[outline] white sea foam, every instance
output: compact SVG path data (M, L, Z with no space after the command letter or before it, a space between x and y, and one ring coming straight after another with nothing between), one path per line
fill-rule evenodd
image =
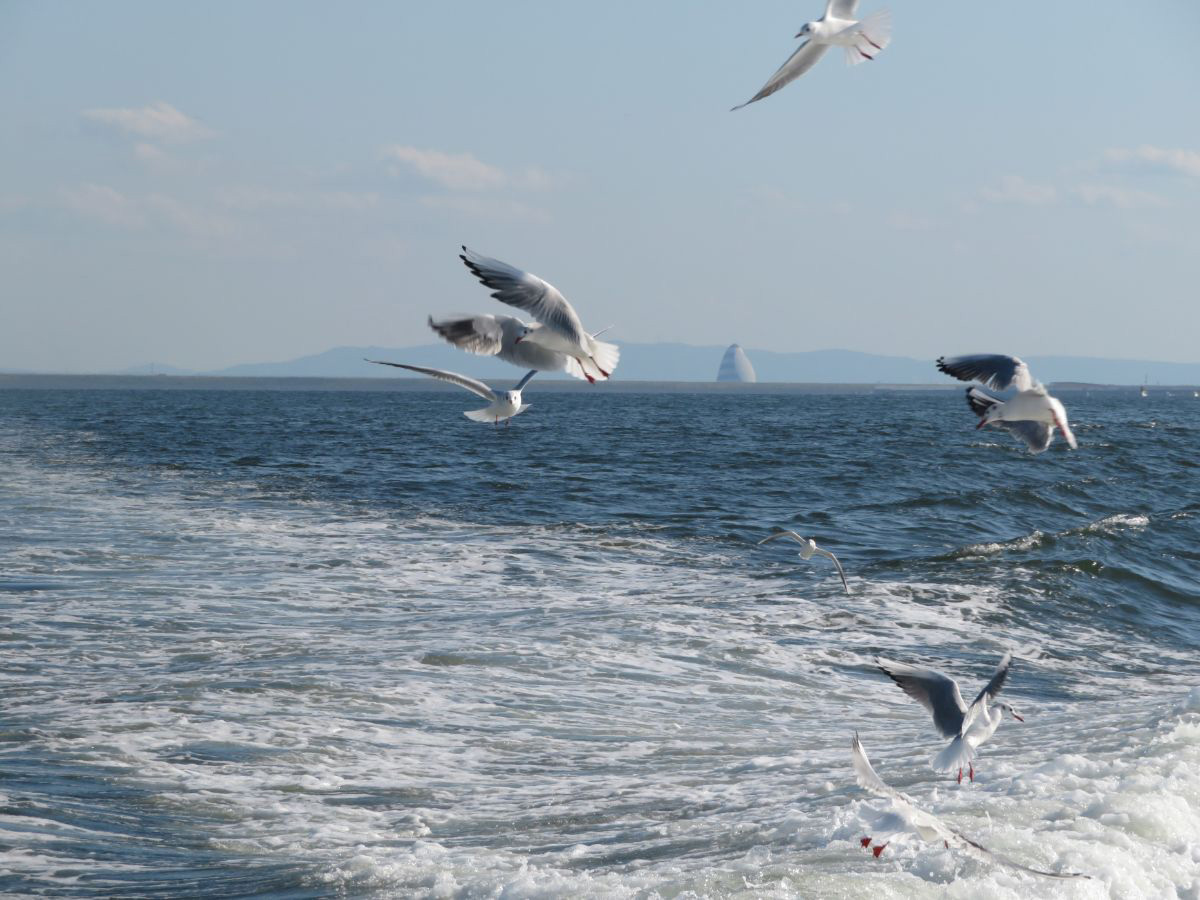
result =
M859 896L1038 897L1187 897L1200 892L1200 689L1175 676L1133 682L1118 672L1132 657L1187 672L1183 655L1132 641L1118 650L1098 621L1049 638L1039 623L1008 615L1014 602L1038 602L1037 590L976 583L854 578L850 598L828 573L766 574L739 548L617 526L586 536L572 523L517 529L432 517L416 520L319 503L195 500L195 485L169 477L147 482L154 499L115 496L83 471L14 468L8 482L24 503L53 513L31 523L28 542L4 551L9 569L70 583L8 606L4 629L20 638L0 679L29 733L28 753L86 771L136 794L129 806L199 828L206 849L249 860L298 861L311 889L440 897ZM971 682L1010 646L1024 648L1006 692L1018 697L1027 725L1011 723L981 752L977 785L960 788L927 770L937 742L923 712L872 669L876 652L927 662L956 658ZM990 848L1032 866L1085 870L1097 880L1070 884L1038 880L899 835L880 861L858 847L857 837L886 823L886 806L853 787L847 744L860 729L884 777ZM71 857L72 842L113 841L98 824L54 828L50 812L0 816L0 842L26 846L0 863L49 885L88 857ZM1069 684L1069 695L1029 696L1038 678ZM55 515L83 537L70 544L56 539ZM1146 527L1133 516L1103 519L1104 529ZM25 837L33 824L56 840Z

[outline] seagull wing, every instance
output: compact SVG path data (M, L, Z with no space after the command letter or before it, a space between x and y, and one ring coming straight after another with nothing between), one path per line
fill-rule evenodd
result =
M934 815L921 809L906 795L884 782L875 771L867 757L857 734L852 741L852 758L858 784L872 794L891 801L896 811L925 840L940 839L962 848L987 861L1003 865L1024 872L1052 878L1091 878L1085 874L1073 872L1056 873L1028 867L988 850L979 843L952 829Z
M574 309L559 291L541 278L497 260L480 255L463 246L460 257L471 272L487 287L493 290L492 296L504 303L526 311L545 327L557 332L573 342L582 346L587 335Z
M800 46L771 77L755 96L744 103L734 107L731 111L743 108L774 93L812 68L825 52L828 45L809 40Z
M890 678L907 694L922 705L932 714L935 726L944 737L956 737L962 732L966 719L967 707L962 698L957 683L946 675L935 671L877 658L877 667Z
M476 315L474 316L457 316L435 321L431 315L428 319L429 327L447 342L467 352L480 355L497 355L503 348L504 329L501 320L512 318L489 315Z
M858 784L872 794L891 801L897 812L915 829L925 837L933 837L928 832L935 832L938 837L947 839L954 833L935 817L919 809L908 796L884 782L874 770L856 733L852 741L852 758Z
M976 697L967 711L962 727L964 732L968 727L982 708L984 703L994 698L1001 690L1008 676L1013 661L1011 652L1006 651L992 677Z
M994 423L1005 428L1012 434L1026 444L1031 452L1035 454L1045 451L1051 442L1052 434L1052 426L1042 422L1021 420L1019 421L999 421Z
M1026 364L1017 357L1001 355L978 354L950 358L940 357L935 364L940 371L962 381L977 381L998 390L1003 390L1014 385L1020 391L1033 389L1034 382Z
M858 4L858 0L828 0L825 13L826 18L831 17L841 19L853 19L856 13L856 9Z
M817 547L815 552L832 560L840 576L846 593L850 593L844 571L837 557L831 552L820 547Z
M534 369L526 373L516 385L511 389L514 391L521 391L536 374L540 370Z
M760 545L774 540L780 538L789 538L801 544L807 544L807 540L793 531L787 530L780 530L773 533L767 537L757 542Z
M431 368L368 359L367 362L396 367L420 373L439 380L454 384L467 390L490 402L495 402L497 398L494 392L484 383L460 374Z

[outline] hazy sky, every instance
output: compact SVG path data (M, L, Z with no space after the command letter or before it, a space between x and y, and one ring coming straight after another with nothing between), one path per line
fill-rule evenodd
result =
M590 328L613 325L614 340L728 344L783 350L842 348L923 357L980 351L1200 361L1200 3L1166 0L1147 18L1128 0L1058 0L1054 3L892 2L894 43L874 62L848 68L837 51L780 93L733 114L797 45L791 36L824 8L816 2L641 2L141 3L0 3L0 369L102 371L154 360L197 369L302 356L338 345L429 343L428 312L511 311L490 299L455 257L460 243L538 273L564 291Z

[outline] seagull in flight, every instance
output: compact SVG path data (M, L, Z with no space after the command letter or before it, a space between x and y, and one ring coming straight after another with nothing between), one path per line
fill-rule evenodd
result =
M514 344L531 343L547 350L562 353L573 358L579 365L584 377L591 383L609 378L619 359L619 349L616 345L596 340L594 336L586 331L572 306L556 288L537 276L497 260L480 255L463 246L460 258L481 283L492 289L494 298L531 314L541 326L525 326L524 331L514 339Z
M779 538L789 538L800 544L801 548L799 552L800 557L805 560L810 560L815 553L828 558L834 563L842 582L846 593L850 593L844 571L837 557L831 552L820 547L810 538L804 538L793 531L781 529L758 542L760 545Z
M522 403L521 391L538 371L532 370L526 373L513 389L497 393L482 382L461 374L437 369L384 361L366 359L371 363L396 367L412 371L459 386L488 401L490 405L482 409L465 411L464 415L471 420L479 422L492 422L497 425L501 421L505 421L507 427L511 418L528 409L530 405Z
M980 354L948 358L940 357L935 364L940 371L962 381L976 381L1000 391L1014 386L1018 392L1006 401L993 396L974 386L967 389L968 405L981 418L976 429L991 425L1006 428L1016 437L1025 442L1032 454L1044 452L1051 442L1055 427L1060 430L1071 449L1077 449L1077 442L1069 426L1065 408L1057 398L1052 397L1044 386L1033 378L1027 365L1015 356Z
M479 314L475 315L454 315L439 320L429 317L428 324L443 339L457 348L473 354L497 357L524 369L535 369L541 371L564 371L573 377L583 380L586 375L575 358L559 351L549 349L533 341L520 339L525 333L543 327L535 323L531 325L516 317L504 315Z
M852 758L857 783L868 792L890 801L899 819L923 841L942 841L947 850L953 846L964 850L988 862L1003 865L1022 872L1052 878L1090 878L1091 876L1075 872L1051 872L1028 867L988 850L976 841L952 829L934 815L919 808L911 798L884 782L874 770L856 732L852 741ZM871 847L872 837L866 836L859 841L864 849L871 849L875 857L879 858L887 843Z
M1004 711L1020 722L1025 721L1010 704L998 700L992 710L989 705L1003 687L1012 665L1012 653L1005 653L993 675L969 707L965 704L956 681L939 672L877 658L876 666L905 692L932 713L934 725L943 737L953 738L951 743L931 759L931 766L936 771L958 771L957 780L961 785L964 765L969 768L970 781L974 780L973 758L977 747L991 737L999 727Z
M860 21L855 19L858 0L828 0L822 19L805 24L795 36L809 38L782 65L754 97L730 111L735 111L774 93L811 69L831 45L844 47L847 63L852 65L872 59L890 43L890 13L885 9L875 13Z

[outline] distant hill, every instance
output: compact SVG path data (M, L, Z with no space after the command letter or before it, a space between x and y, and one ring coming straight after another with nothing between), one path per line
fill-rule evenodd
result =
M244 364L202 374L253 377L403 377L406 373L362 361L366 357L452 370L468 375L499 380L519 378L518 369L497 359L466 354L442 343L400 348L372 346L334 348L318 354L285 361ZM788 353L749 349L745 351L760 382L903 384L935 384L950 380L936 371L933 361L839 350L826 350ZM1046 382L1074 382L1100 384L1158 384L1185 385L1200 384L1200 363L1179 363L1058 356L1025 358L1036 376ZM697 346L673 343L621 343L621 358L615 379L631 381L712 381L725 352L725 346ZM183 371L156 364L156 370L178 375ZM561 372L543 378L567 378Z

